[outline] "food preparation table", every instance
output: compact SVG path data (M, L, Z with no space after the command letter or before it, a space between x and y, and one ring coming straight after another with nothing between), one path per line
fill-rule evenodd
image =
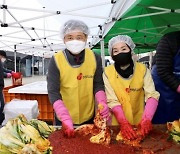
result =
M47 86L47 82L45 81L37 81L39 82L35 82L28 84L26 84L21 86L13 87L15 86L5 87L3 91L4 93L5 102L7 103L11 101L11 100L17 98L15 99L28 100L36 100L38 101L38 105L40 113L38 117L38 119L42 120L47 121L53 122L54 116L52 105L50 103L48 97Z
M57 131L53 133L49 136L49 139L53 148L53 154L65 153L82 154L134 154L179 154L180 152L180 145L175 142L171 140L169 141L167 140L169 135L167 131L167 129L166 125L153 125L153 129L149 135L141 142L141 146L139 147L133 147L129 145L127 145L115 140L116 135L119 131L119 127L112 127L113 133L110 145L106 146L104 145L94 144L89 141L90 136L76 136L73 138L65 138L62 132L62 130Z

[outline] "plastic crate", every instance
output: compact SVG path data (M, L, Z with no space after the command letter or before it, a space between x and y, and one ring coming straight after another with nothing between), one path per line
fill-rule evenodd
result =
M15 85L12 86L4 87L3 91L4 99L5 103L7 103L11 101L12 99L16 98L20 99L20 94L19 97L16 93L16 95L13 93L8 93L8 90L12 88L16 87L18 86L13 86Z
M54 118L54 115L53 108L49 101L48 94L31 94L15 93L8 93L8 90L15 87L16 86L8 86L10 87L5 87L3 90L5 103L7 103L11 101L11 100L17 98L15 99L28 100L37 100L38 102L38 106L40 114L39 113L38 119L45 121L48 121L53 122Z

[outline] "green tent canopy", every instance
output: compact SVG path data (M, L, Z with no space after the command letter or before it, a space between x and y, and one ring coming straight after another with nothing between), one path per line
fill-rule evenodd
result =
M117 20L113 27L111 29L104 38L105 49L106 48L108 47L108 41L113 37L119 35L128 35L132 38L136 45L135 53L143 53L155 50L157 44L161 37L165 34L169 32L176 31L180 30L180 0L139 0L119 19L114 19ZM100 44L96 44L95 48L100 48Z

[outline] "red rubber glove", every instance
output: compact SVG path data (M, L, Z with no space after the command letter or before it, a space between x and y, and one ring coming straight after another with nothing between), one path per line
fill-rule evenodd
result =
M121 105L117 105L119 106L114 106L116 107L112 108L112 110L117 120L120 125L121 132L123 137L127 139L132 140L137 138L137 136L131 125L127 120L122 109Z
M56 100L58 101L54 102L53 107L58 119L60 119L62 122L62 128L65 136L69 137L73 137L74 136L74 132L73 123L69 113L62 100Z
M133 140L137 138L137 136L135 132L132 127L128 121L123 121L125 122L121 122L120 126L121 124L121 132L123 137L130 140Z
M142 136L146 136L152 129L152 124L150 120L146 119L145 119L141 121L140 124L140 128L141 134Z
M62 122L62 128L65 136L70 137L74 137L74 130L73 126L72 121L68 120L66 120Z
M95 95L96 100L98 104L102 104L103 106L103 108L100 112L100 113L102 117L107 119L108 121L109 117L109 108L107 104L106 96L104 91L100 90L102 91L98 91Z

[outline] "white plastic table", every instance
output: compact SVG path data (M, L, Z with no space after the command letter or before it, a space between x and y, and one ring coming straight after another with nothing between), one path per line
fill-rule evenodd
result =
M47 81L38 81L36 82L32 82L34 83L27 84L13 88L9 89L8 92L9 93L17 93L32 94L48 94L47 89Z

